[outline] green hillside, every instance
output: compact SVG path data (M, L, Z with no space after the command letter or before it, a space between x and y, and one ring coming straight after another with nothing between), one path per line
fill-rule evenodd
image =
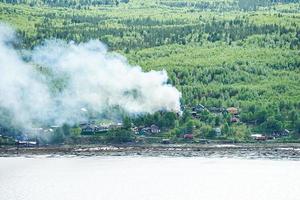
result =
M29 49L41 43L46 39L57 38L69 41L84 42L97 38L107 44L110 50L116 51L126 56L131 64L140 65L145 71L165 69L168 73L170 80L183 94L184 116L165 129L167 133L165 137L173 138L192 132L196 138L215 138L213 128L222 127L223 138L241 140L246 140L251 133L258 133L269 134L286 129L293 133L291 137L299 137L300 133L300 6L299 0L141 0L0 0L0 21L13 25L17 30L19 36L22 40L17 47L21 49ZM239 109L238 123L232 121L232 115L217 112L211 112L211 108L227 108L234 107ZM198 104L204 105L207 109L193 117L190 110ZM155 116L145 116L149 118L148 124L155 123ZM164 120L165 115L161 116Z

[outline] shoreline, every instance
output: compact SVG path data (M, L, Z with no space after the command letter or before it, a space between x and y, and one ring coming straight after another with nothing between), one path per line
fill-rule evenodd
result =
M32 147L22 147L18 148L13 146L7 147L0 147L0 157L10 157L33 156L47 155L54 156L88 156L86 157L95 156L146 156L155 157L159 156L180 157L191 157L224 158L234 158L257 159L291 160L300 160L300 144L292 143L285 143L275 144L265 143L243 144L196 144L164 145L160 144L142 145L74 145L70 146L66 145L58 146Z

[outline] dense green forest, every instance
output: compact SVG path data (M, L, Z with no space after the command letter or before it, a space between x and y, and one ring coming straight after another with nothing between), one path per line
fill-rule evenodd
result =
M290 131L290 137L295 138L300 136L300 7L299 0L117 0L0 0L0 21L7 22L15 27L19 36L23 41L16 45L21 49L30 49L47 39L56 38L78 42L85 42L91 39L98 39L107 44L110 50L118 52L126 56L131 64L140 65L145 71L165 69L168 73L171 83L183 93L182 104L184 112L182 117L177 117L167 113L157 113L153 115L142 116L137 119L131 119L137 125L147 125L156 124L165 131L164 137L171 138L179 138L186 133L193 133L195 138L217 138L213 128L221 127L222 131L220 138L240 140L248 140L251 133L271 134L275 132L280 132L286 129ZM231 114L219 111L229 107L239 108L238 121L233 120ZM205 106L205 110L193 112L193 108L200 104Z

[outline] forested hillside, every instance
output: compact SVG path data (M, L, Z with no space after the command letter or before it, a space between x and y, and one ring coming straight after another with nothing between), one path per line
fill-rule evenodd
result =
M22 42L16 44L19 49L30 49L47 39L56 38L78 43L98 39L107 44L110 50L116 51L126 56L131 64L139 65L145 70L157 70L166 69L170 78L170 82L178 88L183 94L182 104L184 109L184 117L165 127L168 132L167 137L177 137L186 133L194 133L195 137L206 138L215 138L213 128L222 127L223 137L241 140L247 139L251 133L265 133L269 134L287 129L296 137L300 135L300 5L299 0L144 0L0 0L0 21L13 25L18 31L18 35L22 38ZM233 120L231 115L216 111L230 107L239 108L238 122ZM199 104L206 106L206 110L193 116L191 110ZM145 116L150 118L147 123L152 125L157 117ZM160 117L166 116L161 113Z

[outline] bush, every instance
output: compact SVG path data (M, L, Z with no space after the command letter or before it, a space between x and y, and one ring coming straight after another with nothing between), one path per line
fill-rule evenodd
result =
M116 131L112 131L108 132L107 138L105 139L109 142L114 143L122 143L131 142L135 141L135 137L133 133L131 131L125 130L118 130Z

